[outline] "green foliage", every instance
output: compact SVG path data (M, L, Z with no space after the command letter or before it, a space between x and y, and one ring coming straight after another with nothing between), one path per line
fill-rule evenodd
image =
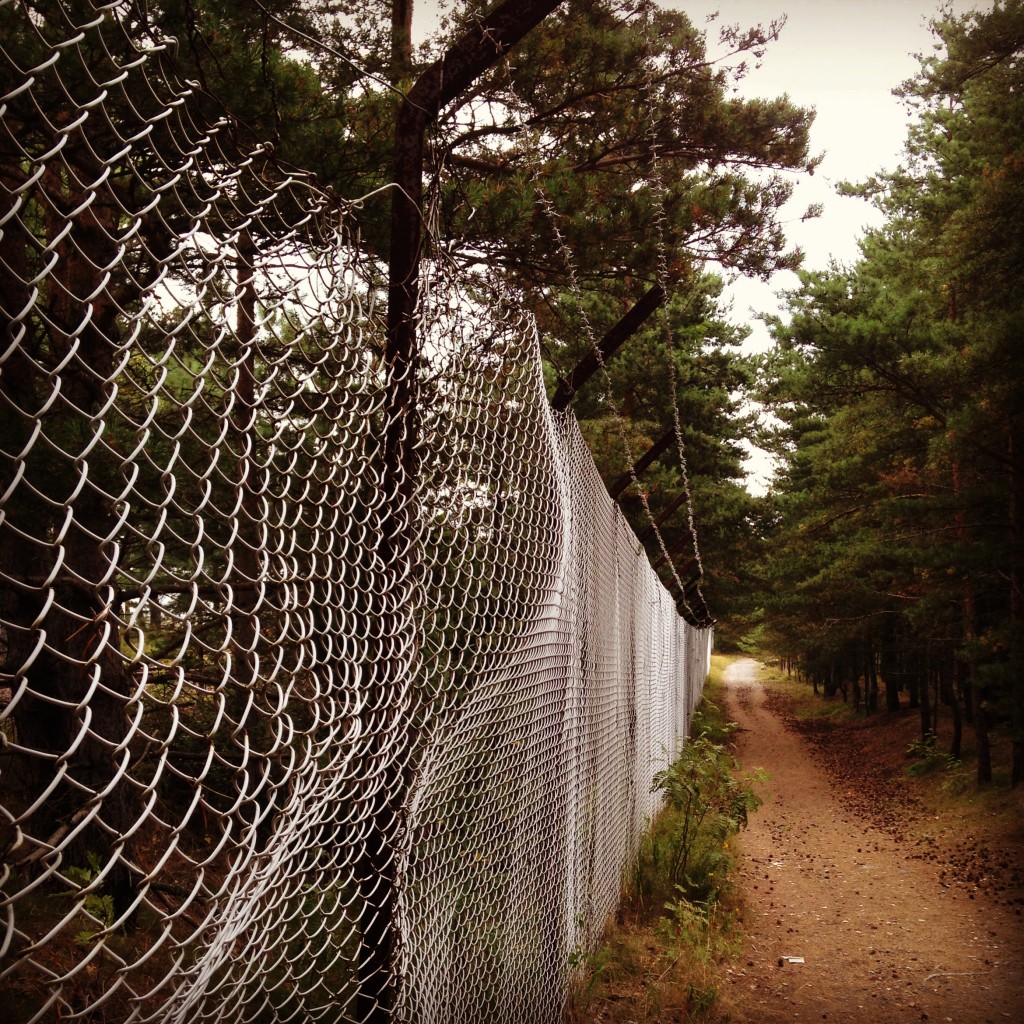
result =
M654 275L659 235L667 242L670 275L680 280L696 262L708 257L761 276L799 261L798 255L788 251L776 213L793 188L780 172L814 165L807 149L810 114L786 100L741 100L731 94L730 85L745 73L745 60L777 37L782 24L725 32L721 41L727 59L710 60L705 37L681 11L669 11L647 0L572 0L559 6L475 90L490 110L507 111L506 116L481 117L481 104L464 104L440 141L454 174L439 184L446 235L464 240L476 261L483 247L494 255L492 263L523 284L542 285L567 274L556 257L559 248L549 216L534 202L533 189L539 186L550 203L561 235L574 254L585 286L627 276L649 281ZM667 193L664 205L651 177L656 169ZM755 180L748 169L754 165L765 172ZM664 213L663 232L654 226Z
M807 144L811 114L785 99L739 100L733 86L782 30L782 23L723 29L717 44L682 13L645 0L575 0L561 5L474 89L478 100L461 103L434 141L441 169L431 186L448 255L511 285L540 320L552 389L661 275L672 293L668 305L639 330L577 396L573 405L605 480L615 480L673 424L677 408L706 580L701 581L686 508L679 508L660 527L669 557L659 570L687 616L699 618L706 604L722 619L747 592L746 580L729 569L752 544L754 505L742 485L742 439L754 430L739 397L751 384L751 367L734 350L744 334L728 324L720 303L722 279L703 270L705 260L762 277L799 264L800 254L788 248L777 213L792 191L788 173L815 166ZM678 497L686 484L676 443L619 500L624 513L640 534ZM654 561L661 561L662 547L652 533L643 540Z
M613 1019L629 1020L631 1006L657 1012L659 1005L687 1006L687 1020L701 1019L712 1007L717 996L713 965L716 958L733 949L737 940L736 913L727 900L727 875L734 862L729 840L745 825L747 815L761 803L755 788L768 778L760 769L742 775L726 744L737 727L710 698L720 684L722 659L713 658L704 698L693 713L690 743L679 759L654 781L667 794L666 805L644 837L623 897L622 924L611 929L599 950L590 958L577 951L571 962L581 973L571 1005L569 1019L583 1021L593 999L608 999L626 1014Z
M677 281L668 304L639 329L575 397L573 407L602 476L610 485L672 427L678 410L694 515L706 577L702 584L708 606L724 617L746 596L745 582L733 569L756 542L756 503L742 486L742 439L752 431L751 419L742 406L741 395L752 386L752 365L737 350L746 333L727 324L720 302L723 283L716 275L694 273ZM674 436L663 452L618 499L621 509L644 542L653 563L660 563L663 550L649 527L648 511L655 517L666 514L659 531L683 581L697 574L686 508L670 508L684 489L679 445ZM555 385L590 351L591 339L578 327L582 318L592 325L595 336L603 335L628 309L632 300L614 288L581 295L560 292L544 314L545 350ZM659 572L671 589L675 582L667 564L659 564Z
M95 930L82 930L75 935L75 941L83 945L89 945L113 923L115 915L114 901L111 895L102 893L102 888L96 888L94 884L103 868L99 856L90 850L87 855L87 864L83 866L69 866L64 873L66 878L81 890L88 890L81 898L81 904L85 912L101 926ZM54 894L54 898L65 899L64 894Z
M767 649L766 645L770 634L767 624L762 621L755 624L739 637L736 643L737 649L744 653L754 655L760 654Z
M709 1012L713 1006L718 995L717 987L713 985L704 986L692 982L687 985L687 1005L690 1012L699 1015L703 1015Z
M585 1004L591 998L600 982L609 974L615 970L616 962L614 954L608 946L603 945L590 954L577 949L569 955L569 968L582 979L582 984L575 989L574 996L576 1000Z
M778 347L761 364L762 398L780 421L774 448L784 467L771 500L777 514L759 570L765 624L757 638L826 686L860 678L867 663L877 664L887 681L911 686L922 707L928 696L918 682L941 664L945 698L967 705L979 691L986 697L974 719L980 748L987 746L987 726L1009 725L1015 741L1015 778L1024 776L1024 677L1011 669L1012 647L987 638L1020 636L1024 555L1019 507L1024 467L1020 388L1024 367L1018 298L1024 271L1024 226L1016 214L1024 197L1024 2L1010 0L959 17L943 10L933 25L937 47L900 91L912 113L904 166L845 191L871 199L886 217L886 225L865 235L856 264L801 276L800 287L789 296L790 319L772 323ZM923 706L922 732L932 731L931 711ZM979 759L979 781L986 781L985 757Z
M959 758L943 753L938 747L938 739L934 733L929 733L924 736L911 742L907 747L906 756L914 760L913 764L909 765L906 770L908 775L920 776L939 771L947 771L953 773L959 773L963 765Z
M684 945L692 950L704 953L708 952L709 940L722 913L717 891L700 900L691 899L685 895L683 886L677 886L677 897L664 904L666 913L659 922L658 933L674 947Z
M766 780L762 771L738 775L739 765L723 745L702 734L690 740L674 764L655 777L654 786L664 792L672 824L666 831L664 847L651 849L665 859L663 876L669 884L680 889L688 899L706 899L714 893L732 861L727 841L746 826L749 814L762 803L753 786Z
M756 788L767 781L767 774L759 768L744 773L726 744L736 727L707 696L694 711L690 739L677 759L653 779L653 788L665 794L665 807L645 837L633 869L632 896L644 912L659 911L670 904L704 904L716 900L734 860L728 842L746 826L748 817L762 802Z
M720 705L716 704L706 694L692 713L690 732L692 736L710 741L720 746L727 743L739 727L737 723L728 719L725 715Z

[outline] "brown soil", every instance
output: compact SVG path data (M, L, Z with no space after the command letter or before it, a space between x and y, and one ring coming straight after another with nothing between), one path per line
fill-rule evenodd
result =
M919 1021L989 1024L1024 1021L1024 859L1024 830L1015 795L1005 794L1005 808L992 807L988 822L936 808L927 797L928 789L909 780L902 764L892 764L893 731L903 729L913 738L915 724L908 716L865 723L794 719L783 696L762 686L755 661L741 658L725 670L725 700L730 717L738 721L737 754L745 767L762 766L772 775L764 804L742 836L742 855L735 882L743 908L744 945L741 954L720 969L718 1019L733 1024L822 1021L832 1024L908 1024Z

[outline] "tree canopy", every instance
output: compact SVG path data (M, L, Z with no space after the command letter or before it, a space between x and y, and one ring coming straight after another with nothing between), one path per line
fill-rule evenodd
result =
M1022 714L1022 438L1024 350L1020 342L1024 228L1020 213L1024 196L1024 3L1010 0L958 17L945 12L932 24L937 46L899 91L913 115L903 166L846 190L869 198L886 216L884 227L867 233L855 264L802 275L800 287L789 296L790 320L773 322L778 346L764 367L761 393L780 423L775 448L785 464L773 497L777 520L765 571L765 628L776 646L801 660L829 686L867 676L879 665L889 687L890 707L899 701L894 687L906 683L926 733L933 729L937 700L972 722L978 735L980 781L991 779L987 733L993 723L1009 724L1013 738L1013 782L1024 778L1024 718Z

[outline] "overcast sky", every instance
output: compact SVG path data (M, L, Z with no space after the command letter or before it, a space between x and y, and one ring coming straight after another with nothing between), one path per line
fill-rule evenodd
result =
M814 177L801 176L788 210L787 234L806 254L805 267L822 270L831 258L850 263L857 257L856 242L865 226L880 224L879 214L863 200L836 195L837 182L863 180L880 169L893 169L899 163L909 121L904 106L891 91L918 70L914 53L931 52L935 40L926 23L938 12L938 0L720 0L670 0L701 26L710 12L720 11L720 21L746 26L786 14L788 19L780 40L769 47L761 68L750 73L740 88L745 95L771 97L786 93L797 103L817 110L811 134L813 152L826 154ZM743 281L733 287L735 320L749 322L751 305L755 311L776 308L775 292L796 285L795 276L784 272L767 285ZM812 203L824 204L822 217L801 223L798 217ZM952 6L961 12L978 4L958 0ZM754 338L756 346L768 343L763 333ZM717 37L714 23L708 31L709 43Z

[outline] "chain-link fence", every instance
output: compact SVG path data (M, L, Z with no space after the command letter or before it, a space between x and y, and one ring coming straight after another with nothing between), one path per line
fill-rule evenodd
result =
M0 844L3 854L0 972L4 1021L289 1021L542 1022L559 1020L576 952L592 948L619 896L620 874L657 803L650 779L682 741L706 672L711 634L685 625L604 488L572 417L553 416L546 403L533 322L494 300L484 306L448 272L426 266L415 414L394 412L382 321L383 272L343 207L257 151L241 153L230 120L215 120L174 70L173 51L140 5L76 2L1 5L0 415ZM395 463L387 443L398 431L411 455Z

